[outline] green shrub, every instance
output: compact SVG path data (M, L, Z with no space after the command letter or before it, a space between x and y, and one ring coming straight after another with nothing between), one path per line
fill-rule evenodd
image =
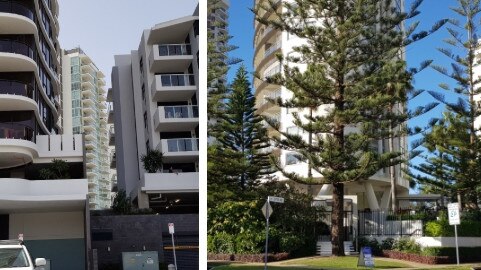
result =
M440 219L442 220L427 222L425 225L425 235L433 237L442 237L440 236L449 237L454 237L454 226L450 225L449 224L448 220ZM462 220L460 225L458 227L458 236L471 237L481 237L481 221L476 221Z
M386 238L386 239L382 241L381 245L381 249L384 250L392 250L395 242L396 240L392 238Z
M209 252L218 253L231 254L235 253L234 242L233 236L224 232L220 232L212 236L208 234L208 250Z
M421 253L421 254L427 256L447 256L453 259L453 261L456 255L456 251L454 247L428 247L423 249ZM479 254L481 254L481 247L475 247L471 248L465 247L461 247L459 248L460 260L463 262L468 262L479 261Z
M393 246L393 250L394 250L407 253L415 253L417 254L421 252L421 246L415 242L415 240L405 237L403 237L394 242Z

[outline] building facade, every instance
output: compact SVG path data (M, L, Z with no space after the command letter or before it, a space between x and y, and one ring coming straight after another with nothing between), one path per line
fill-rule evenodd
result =
M107 120L106 96L104 75L87 55L79 48L63 51L62 56L62 85L63 107L62 121L64 134L84 134L86 153L86 170L89 183L89 205L90 209L104 209L110 207L111 199L110 153Z
M293 47L305 43L305 41L293 35L255 21L254 44L254 69L261 78L255 78L253 84L255 89L256 107L259 113L278 121L282 132L301 135L307 141L308 133L301 130L294 124L293 112L301 115L309 113L300 109L282 108L270 102L269 99L276 99L280 97L284 100L291 98L292 94L287 88L277 85L267 83L264 79L282 72L282 67L276 55L281 54L285 58L293 51ZM346 184L344 194L356 196L356 208L361 210L367 208L372 210L387 209L391 208L391 186L389 174L389 170L385 169L378 172L366 181L349 183ZM270 149L277 155L286 171L294 172L307 176L308 164L300 160L295 152L274 148ZM409 182L402 177L400 167L397 166L396 171L397 195L405 197L409 192ZM332 185L320 185L313 189L313 196L325 201L332 193ZM395 149L406 152L407 148L406 138L396 138L395 143ZM381 153L388 150L388 140L377 142L375 146ZM274 19L276 15L274 12L261 10L260 17ZM323 107L314 112L314 116L324 114L327 107ZM278 133L265 123L271 137ZM282 1L277 1L278 12L283 10ZM279 180L287 180L281 173L276 174ZM399 8L403 8L403 1L395 1ZM268 0L255 0L255 6L259 4ZM314 177L322 177L319 173L313 172ZM301 70L306 66L300 65Z
M198 10L193 15L158 24L143 32L139 48L126 55L115 55L115 65L112 71L112 80L113 114L115 130L116 161L118 188L125 191L140 208L151 208L160 213L198 213L198 190L199 184L198 161L199 157L198 148L199 129L198 116L199 75L198 52ZM141 158L154 148L163 153L163 167L161 171L150 173L145 170Z
M84 148L82 135L57 135L62 133L61 120L61 86L59 78L61 55L57 38L59 33L58 14L59 8L57 0L0 1L0 239L17 239L21 234L33 257L45 257L51 264L51 269L85 269L86 256L85 225L86 198L88 190L84 169ZM64 172L60 175L52 174L55 159L63 160Z

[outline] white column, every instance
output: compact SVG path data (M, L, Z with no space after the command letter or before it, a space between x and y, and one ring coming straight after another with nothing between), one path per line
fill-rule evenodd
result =
M389 210L390 206L391 194L391 190L390 188L386 188L383 193L381 200L381 209L384 210Z
M366 182L364 185L368 202L369 208L372 210L379 210L379 205L371 183Z

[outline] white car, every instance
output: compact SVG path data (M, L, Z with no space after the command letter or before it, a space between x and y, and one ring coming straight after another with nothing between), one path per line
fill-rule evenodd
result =
M0 240L0 270L8 269L25 270L29 270L40 269L36 267L46 266L46 260L43 258L36 258L34 264L29 253L22 241L18 240Z

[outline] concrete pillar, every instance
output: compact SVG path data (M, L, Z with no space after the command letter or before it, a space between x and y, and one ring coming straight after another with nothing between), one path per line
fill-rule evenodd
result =
M149 201L148 194L147 194L143 192L139 191L138 194L138 205L139 209L142 209L149 208Z
M391 190L390 188L386 188L383 193L381 200L381 206L380 206L382 210L389 210L390 208L391 194Z
M324 194L324 196L328 195L332 195L332 190L333 188L331 184L324 184L318 194L319 195L323 196Z
M368 202L369 208L372 210L379 210L379 205L371 183L366 182L364 185L366 191L366 195Z

